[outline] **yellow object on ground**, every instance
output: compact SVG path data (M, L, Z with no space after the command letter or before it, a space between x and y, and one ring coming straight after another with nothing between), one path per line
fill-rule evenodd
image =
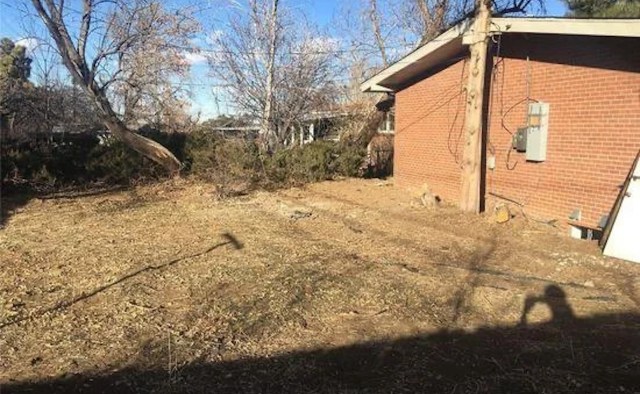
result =
M509 221L511 216L508 207L503 205L503 206L496 207L495 214L496 222L499 223L505 223Z

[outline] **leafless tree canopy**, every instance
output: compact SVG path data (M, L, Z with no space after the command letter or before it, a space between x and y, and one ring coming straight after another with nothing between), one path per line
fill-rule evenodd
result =
M465 18L473 16L477 0L361 0L346 4L341 13L347 17L342 18L343 22L338 21L340 33L348 39L350 47L361 56L358 62L367 61L369 75L393 62L416 47L432 39L452 25ZM494 0L490 2L494 14L521 14L539 11L544 12L544 0Z
M166 12L160 3L153 0L82 0L82 10L77 10L65 5L64 0L32 0L32 4L46 27L58 50L64 64L76 83L83 88L92 100L105 126L117 137L130 147L173 172L179 169L180 164L173 154L160 145L131 131L128 126L118 113L118 98L123 109L132 111L151 102L149 92L155 91L155 96L160 96L168 91L158 82L167 80L181 70L176 55L179 46L187 43L188 37L196 28L188 14Z
M225 89L225 101L235 104L237 114L248 116L260 128L265 148L274 149L289 144L305 122L317 114L327 110L358 113L360 121L353 131L369 127L375 114L372 103L381 97L361 95L358 88L360 82L463 18L471 16L479 0L358 0L345 4L340 15L341 29L323 33L306 19L305 13L290 0L218 0L220 5L229 5L234 11L219 18L216 26L198 38L203 42L206 36L211 79L205 82ZM146 123L168 125L175 130L183 130L190 120L188 83L190 65L187 55L199 55L193 39L200 30L198 19L208 22L196 9L168 10L166 2L159 0L79 0L73 3L63 0L31 0L32 8L38 15L57 54L74 82L75 89L51 78L54 62L39 63L41 82L30 105L48 127L64 118L51 111L64 111L75 102L93 105L95 116L117 137L130 147L173 172L181 166L172 153L160 145L137 134L133 130ZM485 0L491 3L494 14L529 12L543 7L543 0ZM60 100L60 94L72 94L75 100Z
M144 121L162 123L178 116L177 111L186 105L185 92L180 83L189 77L189 65L184 58L184 52L193 51L191 36L198 31L199 26L189 13L171 13L164 10L160 3L151 2L144 7L137 7L133 2L123 2L121 8L111 13L112 26L109 30L111 41L110 47L124 43L126 50L117 50L117 66L112 70L107 70L104 83L111 84L113 88L111 92L127 124Z
M333 40L314 33L305 22L296 21L291 10L281 6L273 13L273 1L251 0L245 4L246 8L231 17L226 32L215 39L216 49L210 58L210 65L213 76L224 83L230 99L235 103L239 110L258 120L269 119L264 131L272 147L281 146L289 141L300 122L313 111L327 109L333 101L334 55L335 50ZM272 112L265 117L265 110ZM269 60L273 60L272 68Z

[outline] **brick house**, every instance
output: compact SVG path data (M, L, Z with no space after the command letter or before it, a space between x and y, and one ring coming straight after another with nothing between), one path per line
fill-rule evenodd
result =
M597 20L550 18L493 18L484 95L485 122L481 195L488 206L500 200L521 205L529 216L565 224L571 215L578 220L580 225L595 227L610 211L640 147L640 20ZM465 20L363 83L361 87L364 92L386 92L395 97L394 177L398 186L405 188L419 187L427 182L433 192L446 201L457 204L460 199L461 183L461 161L464 141L465 89L469 65L468 44L472 23Z

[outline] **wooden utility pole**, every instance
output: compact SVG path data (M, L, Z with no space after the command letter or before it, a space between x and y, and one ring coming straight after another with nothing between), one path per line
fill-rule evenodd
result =
M483 132L483 101L488 45L491 16L491 0L476 0L476 13L471 36L469 68L467 86L467 96L465 122L465 141L462 165L462 185L460 206L463 210L478 213L480 212L482 198L481 191Z

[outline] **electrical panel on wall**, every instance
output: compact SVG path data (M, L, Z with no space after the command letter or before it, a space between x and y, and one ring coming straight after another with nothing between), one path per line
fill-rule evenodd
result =
M528 119L528 124L526 142L526 160L528 161L541 162L546 160L547 147L548 131L549 103L537 102L529 104Z

